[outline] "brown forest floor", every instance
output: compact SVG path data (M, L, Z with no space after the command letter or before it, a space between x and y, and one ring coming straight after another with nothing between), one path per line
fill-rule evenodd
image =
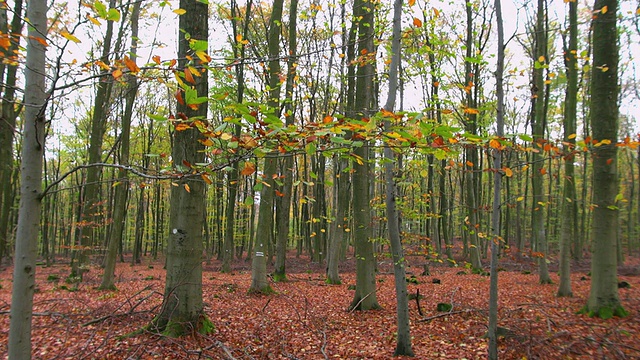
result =
M250 282L250 263L238 262L232 275L218 273L219 262L213 261L203 267L205 311L215 325L215 332L209 336L193 335L176 339L149 333L127 338L119 338L148 324L161 305L165 273L160 262L143 261L142 265L117 264L118 292L96 291L102 271L98 266L91 269L78 291L66 291L64 280L70 270L66 264L38 268L33 323L33 356L37 359L391 359L395 346L395 296L391 261L380 259L377 296L382 310L363 312L345 310L354 296L350 286L355 284L354 261L350 259L341 265L343 285L331 286L324 284L324 267L293 255L288 261L288 282L270 284L278 293L268 296L247 295ZM499 273L500 326L510 329L510 333L499 341L500 359L640 359L640 259L630 259L620 270L620 280L629 282L631 288L620 289L620 299L630 315L623 319L616 318L605 321L575 314L585 303L589 293L588 263L575 264L572 280L574 298L556 298L558 274L552 273L553 285L539 285L534 264L505 258L500 263L507 270ZM415 300L410 301L413 347L417 359L486 359L487 343L485 337L489 277L472 274L462 267L454 268L433 264L429 276L420 276L422 258L412 257L407 271L417 277L418 284L409 283L409 292L415 294L418 289L423 297L419 302L424 315L419 314ZM12 267L0 270L0 357L6 358L8 334ZM439 302L454 303L450 314L435 311ZM59 275L60 281L48 281L49 275Z

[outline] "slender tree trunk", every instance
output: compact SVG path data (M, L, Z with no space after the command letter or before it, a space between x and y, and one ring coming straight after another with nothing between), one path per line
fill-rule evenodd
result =
M384 149L385 165L384 171L386 195L385 199L388 230L394 267L394 274L397 308L397 335L394 356L414 356L411 344L409 312L405 266L406 266L400 234L399 216L396 205L396 182L394 176L395 155L389 144L385 143ZM398 88L398 71L401 58L401 34L402 0L394 0L393 28L391 58L389 73L389 91L387 101L384 108L387 112L393 112ZM391 120L387 117L384 121L385 132L392 132Z
M570 273L571 257L571 243L573 238L578 235L577 230L577 203L574 169L575 155L574 157L577 110L578 75L577 50L577 24L577 2L569 2L569 41L564 52L567 77L567 86L565 98L564 129L564 141L565 145L563 194L562 205L559 270L560 274L560 281L557 296L572 296Z
M11 209L14 199L12 188L12 176L14 171L13 146L16 120L21 111L20 107L15 106L16 101L15 94L18 66L10 63L1 62L0 67L0 96L2 97L0 107L0 159L4 159L0 163L0 264L8 252L7 248L9 235L9 221ZM7 21L7 15L6 8L0 9L0 31L6 34L10 34L10 44L8 49L0 48L3 59L15 59L20 42L23 24L23 0L14 0L13 17L9 28Z
M271 290L267 280L266 267L268 247L272 240L273 227L275 184L274 178L277 170L277 154L273 152L266 157L262 182L263 184L260 194L260 200L258 220L252 265L252 281L249 292L270 292ZM281 90L279 54L280 46L279 42L282 29L283 0L274 0L269 26L268 42L269 56L268 70L269 74L269 90L267 103L274 116L279 117L280 95Z
M108 240L108 248L105 263L105 267L101 283L99 288L105 290L111 290L115 289L114 276L118 250L120 244L123 238L123 234L127 211L127 200L130 186L127 171L119 169L118 174L119 183L115 190L115 198L113 214L113 225ZM125 99L125 110L122 119L122 128L120 136L120 163L124 165L129 165L130 139L131 120L133 115L133 110L138 88L137 78L133 75L129 74L127 79L127 83ZM136 62L138 33L138 23L140 12L141 2L134 2L131 18L131 61Z
M26 15L30 22L28 33L25 73L25 92L24 101L25 105L20 188L20 202L16 243L8 347L9 359L31 359L31 333L33 302L35 287L36 253L41 211L42 164L45 146L45 121L44 117L48 95L45 91L46 61L44 42L39 42L43 34L47 34L47 2L42 0L30 0Z
M81 281L87 269L91 247L94 245L94 231L101 219L100 190L99 182L101 170L97 165L87 168L86 180L81 191L83 193L81 205L82 205L81 219L79 225L79 242L74 252L70 277L77 277ZM107 71L103 69L103 77L98 81L92 118L89 151L89 164L94 164L102 162L102 147L113 83L113 79L107 75ZM106 64L110 63L111 50L114 22L108 21L100 60ZM110 0L109 7L115 8L116 0Z
M502 213L501 204L502 173L497 171L502 168L502 150L496 147L492 147L493 163L493 169L496 170L493 174L493 187L492 220L490 276L488 336L489 340L488 354L488 358L492 360L498 360L497 332L498 316L498 254L503 238L501 234L501 217ZM504 137L504 94L503 81L505 54L505 49L502 10L501 0L495 0L495 7L497 28L498 36L497 67L495 75L496 79L496 96L497 100L496 119L496 136L499 140Z

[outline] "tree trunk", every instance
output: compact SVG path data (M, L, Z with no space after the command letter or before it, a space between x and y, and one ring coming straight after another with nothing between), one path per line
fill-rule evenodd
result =
M249 291L267 293L271 291L266 274L266 253L272 240L273 228L275 181L277 166L277 152L272 152L265 158L265 162L260 200L257 229L252 262L252 281ZM267 103L274 116L279 118L280 92L281 88L279 54L280 47L279 43L282 23L281 24L284 0L274 0L269 26L268 42L269 56L268 70L269 74L269 90Z
M590 314L605 318L616 316L624 316L628 313L623 309L619 299L617 279L617 262L618 210L616 196L618 192L617 159L618 101L618 69L617 16L618 4L617 0L596 0L594 7L593 34L593 50L591 114L591 125L593 137L597 143L593 150L593 205L592 239L591 287L590 294L585 310Z
M394 275L397 309L397 335L394 356L414 356L411 344L409 312L407 290L406 273L405 269L406 265L400 234L399 216L396 205L396 182L394 176L395 171L394 167L395 159L394 153L389 144L385 143L384 150L385 164L384 168L385 180L385 198L387 222L394 269ZM389 93L384 109L388 112L393 112L398 88L398 73L401 55L402 0L394 0L393 28L391 60L389 71ZM392 126L390 118L385 118L384 125L386 132L392 132Z
M172 157L174 165L185 177L176 182L179 186L171 186L170 235L168 241L166 264L167 274L163 303L160 314L153 320L152 328L171 336L178 336L195 331L207 333L213 329L203 313L202 285L203 219L205 208L205 184L201 179L188 176L192 171L187 164L204 163L204 147L200 142L204 137L193 122L206 117L207 111L207 102L198 105L185 103L184 88L191 87L186 81L183 88L178 90L182 93L182 101L178 101L177 111L188 118L181 123L191 125L188 129L181 131L174 131ZM188 66L187 57L192 58L191 65L199 70L202 76L194 77L193 88L196 92L196 96L208 96L208 77L206 69L190 47L190 42L201 43L208 40L208 5L202 2L187 0L180 0L180 8L186 11L179 19L179 29L191 37L184 36L179 41L178 55L180 70Z
M41 210L42 165L45 146L45 120L44 116L48 97L45 91L46 61L44 41L40 42L42 36L47 33L47 2L42 0L30 0L26 15L30 22L28 33L25 72L25 90L24 101L25 105L20 188L20 202L16 242L8 347L8 354L10 359L31 359L31 332L33 301L35 286L36 256Z
M376 309L380 307L377 300L375 274L376 261L371 240L371 230L370 185L372 181L371 166L369 158L369 145L367 141L363 141L363 146L356 148L353 152L356 158L353 165L354 171L352 176L353 194L353 202L354 234L356 265L356 289L350 308L358 310L365 310ZM357 0L354 3L354 18L358 25L358 53L361 57L357 58L358 66L356 74L354 111L357 117L366 118L370 117L373 92L374 58L368 54L375 54L373 41L375 8L373 2Z
M564 127L564 150L565 154L564 161L564 174L561 223L559 268L560 278L557 296L572 296L570 273L571 257L571 241L577 234L577 202L574 171L574 164L575 158L574 154L577 112L578 73L577 52L578 31L577 14L577 2L569 2L569 42L564 51L567 80L567 86L565 98Z
M22 109L15 107L16 100L15 94L18 66L3 62L0 66L0 96L2 97L0 107L0 159L4 159L0 163L0 264L8 252L7 248L9 235L9 217L14 199L12 188L12 175L14 171L13 146L16 120ZM3 59L15 59L20 42L23 24L23 0L16 0L14 3L12 23L8 27L6 8L0 9L0 31L6 34L11 33L9 49L0 48Z

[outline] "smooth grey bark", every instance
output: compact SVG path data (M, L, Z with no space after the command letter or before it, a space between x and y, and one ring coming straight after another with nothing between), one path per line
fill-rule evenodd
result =
M172 160L175 168L186 176L175 182L180 186L172 186L170 202L169 235L167 250L166 266L167 272L164 296L161 311L153 321L151 325L152 330L159 331L171 336L179 336L193 331L206 332L212 331L203 312L202 285L203 225L206 199L205 192L205 183L198 177L188 177L192 170L186 165L201 163L205 160L204 147L200 142L204 137L198 128L194 125L183 131L174 131L173 138ZM182 35L178 44L179 69L184 69L188 64L187 56L192 58L191 65L200 70L202 76L194 77L195 82L192 87L200 97L208 95L208 76L206 69L190 47L190 41L208 41L208 4L191 0L180 0L180 7L186 11L179 19L179 29L190 35L190 39ZM184 102L178 101L176 110L187 118L183 123L190 124L207 116L207 102L194 107ZM187 99L183 94L182 99Z
M564 174L560 242L559 271L560 275L557 296L572 296L572 291L570 275L571 257L571 246L573 238L578 235L577 228L577 202L574 172L574 157L577 110L578 76L577 47L578 43L577 2L569 2L569 39L564 51L565 61L565 68L567 79L567 87L565 95L564 118Z
M115 196L113 216L113 225L110 232L104 270L101 283L99 288L104 290L116 288L114 282L115 268L118 250L123 239L123 234L125 222L125 217L127 213L127 201L130 185L127 171L123 169L118 169L118 177L120 182L115 190ZM125 110L122 119L122 127L120 137L120 163L124 165L129 165L131 118L132 120L133 110L138 88L138 83L135 75L128 74L125 99ZM131 59L135 64L137 56L138 28L138 22L140 14L141 2L135 2L133 6L131 17L131 47L130 49Z
M42 181L42 168L45 142L45 120L44 116L48 97L45 87L46 65L46 47L36 39L41 39L47 32L47 2L43 0L30 0L26 15L31 20L28 32L25 71L25 97L24 126L21 157L20 202L16 240L8 348L9 359L31 359L31 333L33 302L35 286L36 258L38 235L40 229Z
M249 292L271 292L267 279L266 266L266 258L268 247L273 235L273 227L275 184L275 179L277 167L277 152L271 152L265 159L264 171L262 180L263 184L260 194L260 200L258 222L256 230L254 250L252 261L252 280ZM279 53L280 47L279 41L282 30L281 25L284 0L275 0L273 6L269 24L268 45L269 53L268 72L269 90L267 103L274 116L279 117L280 97L281 90Z
M357 310L365 310L376 309L380 307L377 300L375 273L376 262L371 235L371 210L370 205L372 180L369 145L368 141L363 141L363 145L352 151L357 158L353 165L354 171L352 176L353 196L353 228L356 263L356 288L350 308ZM375 6L372 2L364 0L355 0L353 9L354 21L357 25L358 51L357 67L355 81L354 113L360 118L368 118L371 113L371 107L373 103L374 85L373 87L375 57L372 58L370 54L375 54L373 39Z
M397 188L394 176L395 170L395 155L389 144L385 142L384 149L385 163L384 167L385 181L385 199L387 223L393 262L397 310L397 335L394 356L414 356L411 344L409 311L407 291L406 272L406 260L404 256L400 233L399 215L396 205L396 196ZM402 0L394 0L391 58L389 73L389 93L384 109L389 112L393 112L395 105L398 88L398 74L401 55ZM385 118L384 127L386 132L392 132L392 126L390 118Z
M590 293L585 310L590 314L606 318L613 316L625 316L626 312L621 305L618 292L617 273L617 246L619 210L617 206L616 196L618 192L617 146L618 126L618 61L617 22L618 0L596 0L594 7L593 32L593 60L591 86L591 126L593 138L600 144L593 147L593 172L592 177L593 189L592 253Z
M497 330L498 318L498 255L503 239L501 235L501 217L502 213L501 204L502 173L496 170L502 169L502 150L497 148L492 148L494 176L493 181L492 226L491 243L490 250L491 254L490 271L489 309L488 334L489 343L488 350L488 358L492 360L498 360ZM495 8L498 38L497 47L498 47L496 63L496 96L497 100L496 117L496 137L500 139L504 138L504 75L505 47L503 21L501 0L495 0Z

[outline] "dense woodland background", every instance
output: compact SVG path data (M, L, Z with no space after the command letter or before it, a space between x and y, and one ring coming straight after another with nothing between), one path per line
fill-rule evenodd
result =
M232 276L251 270L250 285L224 284L246 292L269 295L291 277L286 265L294 260L300 278L301 259L323 283L345 287L344 278L356 284L352 300L336 297L349 312L380 308L376 295L381 267L396 265L396 285L410 266L413 277L432 273L489 275L492 251L509 264L499 270L535 272L546 292L570 297L574 281L594 275L590 301L580 285L581 305L571 309L602 317L636 315L618 295L620 280L614 269L629 262L624 275L634 276L640 249L640 137L635 117L640 99L636 58L640 50L640 2L629 1L509 3L499 12L500 2L474 1L459 4L410 0L394 13L392 3L357 0L350 2L279 0L268 2L146 1L50 2L38 27L23 0L0 1L0 93L2 97L0 127L0 263L4 269L28 269L24 295L13 293L13 300L33 297L36 259L39 273L55 268L55 289L90 291L84 284L93 284L102 300L131 280L117 263L127 262L139 269L166 268L166 281L148 294L161 294L162 307L144 306L152 316L146 329L169 335L211 331L202 267ZM30 91L30 76L42 80L41 94ZM34 225L21 227L21 205ZM627 343L617 356L634 355ZM396 287L398 299L406 296L408 290ZM42 61L29 65L38 49ZM403 247L393 248L396 231ZM38 161L26 160L32 147ZM25 314L31 323L32 299ZM581 272L571 278L571 264ZM504 60L504 73L495 69Z

